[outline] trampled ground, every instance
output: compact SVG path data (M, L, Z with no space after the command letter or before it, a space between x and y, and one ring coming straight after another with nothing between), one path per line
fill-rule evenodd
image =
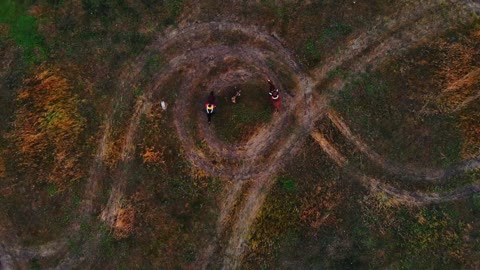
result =
M480 185L479 178L480 156L480 30L478 23L479 2L471 1L205 1L28 1L0 1L0 53L2 57L0 111L0 269L243 269L476 268L480 267ZM268 99L268 78L281 90L282 108L275 113ZM217 96L217 111L209 125L202 107L212 90ZM230 102L237 89L243 90L235 103Z

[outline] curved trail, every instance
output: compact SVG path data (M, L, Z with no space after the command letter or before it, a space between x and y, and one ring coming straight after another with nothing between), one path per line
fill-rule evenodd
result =
M441 169L419 168L412 165L401 165L387 160L368 146L357 136L353 134L340 115L335 111L331 109L327 115L336 128L342 133L344 137L354 144L358 150L368 157L372 161L383 168L385 170L393 174L400 176L405 176L413 180L424 180L432 182L438 182L447 178L463 173L480 168L480 157L469 159L464 161L459 164L446 169Z
M387 58L399 53L402 49L406 49L417 43L421 42L449 28L450 20L458 22L463 20L467 20L472 16L469 12L470 8L464 4L464 1L453 0L442 3L442 1L417 1L407 4L387 21L383 21L373 26L370 30L360 34L338 49L338 53L330 56L324 62L328 63L316 68L313 72L316 81L320 83L326 80L328 76L328 72L336 68L345 66L347 70L355 72L363 71L367 65L374 65ZM444 14L442 10L448 9Z
M375 33L369 33L356 39L339 55L335 55L330 58L325 65L313 72L316 81L320 83L326 79L326 75L329 71L342 66L354 59L359 62L352 65L351 71L357 72L362 71L369 65L375 65L382 61L390 51L399 49L406 45L410 46L432 35L436 34L444 25L442 20L436 20L426 25L414 21L411 29L406 29L400 34L401 38L393 37L381 38L381 40L374 41L368 40L375 36ZM251 203L245 203L242 209L248 215L241 215L234 227L234 232L227 247L227 252L223 266L225 269L237 268L241 260L242 248L243 241L248 234L250 227L260 208L259 206L253 208ZM430 197L426 195L414 201L422 201L424 203L438 202L442 200L453 200L463 198L470 193L460 190L456 193L450 193L439 196L435 194ZM258 197L259 204L263 203L265 193L257 193L261 190L268 190L271 185L269 181L260 181L264 184L259 184L257 189L253 188L250 192L251 198ZM379 188L384 189L389 195L400 195L386 185L381 185L374 179L368 179L369 187L373 192ZM418 13L424 11L423 6L415 8L414 16L415 20L419 20ZM311 113L303 119L313 120L320 118L319 114ZM404 200L398 200L404 203L408 203L408 199L418 198L417 193L410 196L403 196ZM402 25L390 27L389 31L397 31L406 27ZM311 91L306 91L306 95L309 99L306 104L312 104L312 98ZM478 192L476 185L467 189L471 192ZM379 44L376 46L372 48L372 44ZM320 136L316 139L322 139Z
M145 100L145 98L139 98L136 103L134 113L131 119L126 135L122 150L119 164L114 172L114 175L116 180L112 187L112 189L107 204L100 214L100 219L114 229L117 217L118 210L122 208L121 202L127 183L127 171L125 168L131 160L135 150L135 146L134 144L136 131L140 122L141 116L145 114L151 108L151 103Z
M252 223L258 210L261 206L261 202L265 197L272 179L271 175L282 166L282 162L274 162L282 159L292 149L300 146L298 138L305 137L302 126L294 128L294 132L285 143L286 147L278 147L271 151L273 145L277 142L280 131L288 122L288 114L296 108L292 104L304 102L303 95L298 95L290 100L292 105L286 106L283 112L268 125L260 129L246 142L235 147L227 147L203 127L199 128L202 134L210 134L206 139L209 143L209 150L217 156L217 160L227 160L227 163L214 165L204 157L208 154L205 150L196 148L192 137L180 119L184 119L188 116L183 108L188 107L191 100L178 100L174 107L175 123L179 136L184 144L187 156L193 164L214 175L229 179L237 180L233 187L227 194L225 199L226 203L221 209L217 230L218 237L224 236L227 220L234 218L230 247L236 247L247 234L249 226L244 226L245 222ZM192 78L200 78L208 75L209 66L215 66L223 60L233 57L241 60L244 65L256 65L258 72L265 78L272 78L274 82L278 80L274 72L267 67L267 57L277 57L283 54L284 65L289 67L301 83L309 81L301 72L289 53L283 50L277 40L255 28L242 27L236 24L224 23L208 23L193 27L189 30L181 30L182 34L189 35L193 32L197 32L199 28L233 29L254 36L255 43L261 41L268 43L263 46L271 49L265 50L250 48L246 45L236 46L211 45L207 48L199 48L189 51L184 55L177 55L169 61L168 70L178 69L187 64L191 67L183 68L185 77ZM218 83L214 82L209 84L204 92L209 92L211 87L220 88L236 84L252 75L243 68L218 75L226 80ZM255 179L255 185L248 190L242 209L232 216L233 209L242 189L243 183L238 180ZM203 267L207 267L211 255L216 250L215 245L210 245L205 248L205 253L200 256L198 260ZM196 87L195 82L191 79L189 83L181 86L178 93L182 96L190 96L189 92ZM237 248L226 248L225 253L227 258L236 256ZM161 72L155 81L164 81L168 72ZM229 164L233 159L245 163L233 167ZM259 162L259 158L263 156L268 151L267 161ZM151 91L158 91L160 84L152 86ZM311 86L303 85L304 90ZM215 54L210 58L208 54ZM275 54L270 53L275 49Z
M380 23L371 29L353 38L336 53L325 59L324 64L309 75L303 72L293 53L284 47L282 41L259 28L236 23L216 22L193 24L182 24L181 28L168 30L155 41L119 75L118 89L123 94L139 82L141 72L151 56L160 55L166 58L165 65L161 67L145 89L146 96L137 102L127 130L120 163L117 167L110 197L101 214L101 219L111 227L115 226L116 213L121 201L127 180L129 163L134 150L134 144L140 118L154 101L155 94L165 95L164 83L176 76L181 76L183 82L176 93L184 98L177 99L174 108L174 124L179 137L183 144L185 155L193 165L203 169L211 175L231 180L232 185L226 190L217 225L217 242L227 238L225 249L217 243L207 244L203 253L198 257L197 266L208 269L215 251L224 256L222 264L226 270L240 267L245 243L253 223L274 181L274 176L302 147L305 140L311 134L327 153L341 167L348 163L347 159L319 133L313 131L314 123L327 114L329 96L314 94L313 89L328 82L327 73L340 67L352 72L358 72L377 65L392 54L411 46L442 31L449 23L447 19L456 20L467 17L468 9L462 10L462 1L448 1L452 5L445 19L445 14L436 11L443 8L438 1L418 1L399 11L395 20ZM212 89L224 89L255 77L270 78L285 92L276 73L269 65L270 61L287 68L297 83L294 96L285 95L284 109L270 123L261 127L244 143L232 146L222 143L196 116L195 129L199 130L197 135L185 125L191 113L184 109L194 103L192 95L199 88L207 93ZM475 185L440 194L428 194L402 191L369 177L357 177L359 181L373 192L382 192L394 198L400 203L425 204L460 199L480 190L479 186ZM90 214L97 196L98 183L103 177L104 170L101 164L108 152L106 148L110 140L111 121L109 116L104 125L105 129L87 184L87 189L81 209ZM35 248L0 245L0 264L7 267L15 262L15 258L32 258L57 254L65 242L62 240ZM70 254L61 261L58 269L72 268L93 256L96 239L82 246L84 253L80 258ZM232 62L239 62L233 70L226 70L214 76L220 79L204 81L215 68ZM227 33L238 35L241 43L224 44L222 38ZM197 147L195 140L203 138L209 145L205 150ZM365 151L376 158L382 158L368 151L367 145L363 144ZM424 19L426 13L434 13L428 21ZM344 83L342 80L335 88L338 92ZM345 131L349 130L343 122L338 124ZM210 156L214 156L216 163L212 163ZM476 164L461 167L468 169Z
M343 167L348 164L348 159L344 156L330 143L328 141L323 135L322 133L316 131L312 131L310 134L314 140L318 143L324 152L336 163L341 167Z
M395 203L400 204L415 205L417 206L431 204L458 200L463 199L475 193L480 192L480 183L471 184L464 187L458 188L452 191L439 193L433 193L415 192L407 191L396 188L377 179L364 175L358 171L354 171L349 174L356 179L369 190L374 193L380 193L394 200ZM340 167L344 167L347 163L344 161L348 160L326 139L316 139L323 136L317 132L312 132L312 137L317 141L324 152Z
M413 44L419 40L414 33L424 33L418 30L424 30L425 25L419 25L413 21L413 29L406 29L402 39L389 37L381 39L386 41L375 48L370 48L372 42L365 42L365 39L369 39L372 35L368 34L359 38L354 41L365 46L352 46L349 48L354 48L352 53L348 53L342 52L342 54L333 56L331 62L313 73L318 77L314 81L321 81L328 71L341 66L355 58L361 58L360 63L356 65L351 69L355 71L364 70L366 66L380 62L387 51L394 50L407 44ZM237 222L233 224L233 233L227 246L225 255L224 268L237 268L241 259L243 242L248 234L251 225L264 199L264 196L268 191L271 185L271 174L267 180L257 176L256 183L247 193L247 196L237 216ZM301 127L305 132L309 130L312 122L319 117L316 113L322 110L322 106L317 110L310 109L307 116L299 120L304 123L306 118L309 122ZM430 25L430 28L439 29L443 26L441 21L436 21ZM311 97L311 92L312 86L305 91L306 95ZM295 138L295 142L302 141L300 136ZM398 27L392 27L391 31L397 31ZM303 81L313 81L308 78ZM248 148L257 151L255 147ZM428 35L423 35L424 39ZM313 104L310 100L308 104ZM283 156L279 155L280 159Z
M0 240L0 266L5 267L0 269L15 269L15 265L34 259L56 256L60 253L68 251L68 237L64 236L56 240L38 246L24 247L18 244L16 244L17 240L11 241L7 244L3 244ZM108 150L107 152L109 138L111 131L111 118L106 116L105 124L96 154L92 165L89 170L89 177L85 186L85 193L79 208L80 217L87 217L93 213L93 205L98 195L99 187L99 182L104 175L105 169L103 166L103 161L107 158ZM78 260L75 264L80 263ZM62 269L61 265L58 269ZM77 230L72 228L72 231ZM64 260L69 257L68 255ZM8 262L2 260L8 260Z
M118 77L123 78L117 82L117 87L119 91L116 102L112 104L112 112L106 115L101 130L101 136L95 156L89 171L89 177L85 186L85 190L84 195L80 204L79 211L76 221L85 220L90 220L95 211L94 206L97 202L100 191L100 183L105 176L106 168L104 163L109 155L108 148L111 139L112 127L112 118L114 113L118 108L119 103L124 99L126 90L131 90L132 84L128 81L137 78L147 59L144 54L136 59L133 64L131 62ZM82 252L88 251L88 256L80 256L68 253L68 240L74 238L78 233L78 226L74 223L70 229L65 232L65 236L42 245L26 247L19 245L17 240L13 240L6 242L0 241L0 263L1 269L16 269L16 266L23 262L27 262L33 259L46 258L59 255L61 253L67 253L54 269L71 269L87 260L89 255L94 257L93 250L98 243L94 236L90 242L82 243Z

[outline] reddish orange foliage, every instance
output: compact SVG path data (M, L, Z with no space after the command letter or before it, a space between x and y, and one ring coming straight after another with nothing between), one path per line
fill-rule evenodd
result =
M302 221L308 223L312 228L317 229L322 225L327 224L334 224L336 221L335 215L331 214L333 213L332 209L337 206L340 202L340 194L334 190L336 185L335 182L332 182L323 187L319 184L314 190L312 195L307 197L313 198L313 200L309 200L304 202L302 209L301 218Z
M164 163L162 151L155 150L155 147L145 147L145 148L144 152L142 156L143 158L143 162L147 164L157 164Z
M440 68L436 76L439 82L444 82L439 86L444 90L440 98L440 107L447 111L454 110L467 98L479 91L478 87L478 81L480 77L480 69L474 65L476 54L475 44L480 41L471 34L464 43L451 43L444 41L439 42L435 45L443 52L438 56L444 60L440 62Z
M470 158L480 154L480 113L480 107L478 104L480 101L480 67L478 61L480 54L478 47L480 44L480 30L475 30L462 37L461 41L457 42L440 41L434 45L442 52L439 56L441 60L439 70L435 78L440 82L439 85L443 90L438 100L440 109L448 113L457 113L461 116L459 125L463 133L464 143L462 150L462 158Z
M132 232L134 228L135 212L135 211L131 205L128 205L127 207L119 209L117 214L117 218L116 222L114 226L114 237L117 239L122 239L128 237Z
M14 141L18 166L26 170L32 170L37 179L45 179L56 184L59 189L65 188L68 184L82 177L84 173L78 165L80 156L79 138L84 129L86 120L78 113L78 99L73 94L68 80L58 74L60 70L50 70L43 68L36 75L25 81L25 87L20 90L17 98L21 105L15 115L14 128L8 137Z

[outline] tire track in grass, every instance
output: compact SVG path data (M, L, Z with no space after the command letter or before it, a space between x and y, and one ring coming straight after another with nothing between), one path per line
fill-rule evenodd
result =
M287 162L301 150L304 141L311 133L330 156L343 167L345 158L319 133L313 133L313 124L327 113L329 96L313 94L314 87L328 82L328 72L344 67L351 72L358 72L377 65L386 58L442 31L456 13L461 14L454 19L465 18L465 12L461 11L462 1L448 1L452 5L446 19L434 14L430 20L424 15L442 8L440 1L417 1L402 9L394 20L381 23L352 39L335 54L325 60L323 65L312 72L312 77L305 74L291 52L285 48L280 40L255 27L226 22L215 22L196 24L181 23L181 28L168 30L155 41L121 73L118 89L123 92L139 82L140 74L151 56L160 53L166 57L165 64L151 79L151 83L146 89L146 98L138 102L128 127L120 164L116 169L117 178L113 185L109 200L101 215L101 220L114 227L117 210L125 189L128 165L124 171L122 166L128 164L134 151L134 143L140 117L151 105L151 94L156 93L175 72L182 71L184 81L178 90L179 94L191 94L195 86L209 83L198 80L199 76L206 76L211 69L205 63L214 66L229 57L243 61L242 66L256 63L262 76L271 78L281 86L275 73L267 64L267 59L273 57L289 68L298 84L294 97L286 97L285 108L272 122L257 130L246 143L232 148L216 141L214 136L206 137L210 145L208 151L226 159L247 160L241 165L234 166L228 163L214 164L205 158L206 150L198 149L186 128L184 118L189 115L180 109L188 107L192 100L176 100L174 108L174 124L185 151L185 155L193 165L207 171L210 175L230 180L231 185L226 189L217 224L217 236L223 236L228 240L224 250L223 269L240 268L244 248L253 223L274 182L275 176ZM373 192L382 192L404 203L425 204L460 199L480 190L477 184L446 193L438 194L411 193L396 189L373 178L357 177L359 181ZM97 238L81 246L85 251L82 256L69 255L58 265L58 269L71 268L95 256L93 249L98 243ZM54 254L54 248L62 247L61 240L40 247L26 248L14 248L33 258L42 255L48 257ZM225 33L240 33L246 37L240 44L222 45L215 37ZM21 257L20 253L14 252L3 244L0 248L0 264L7 265ZM209 260L219 243L205 245L205 251L199 260L204 268L208 267ZM101 169L90 169L91 176L87 186L93 190L97 189L97 180L101 177ZM109 140L109 135L103 135L93 166L107 152L105 146ZM82 210L91 213L96 191L85 195ZM239 80L228 79L224 82L214 83L207 87L227 87ZM244 195L239 196L243 186L248 178L253 183ZM285 127L289 115L295 115L296 122ZM467 11L478 8L476 3L469 1ZM285 137L279 137L280 130L291 129ZM478 160L467 164L463 168L478 166ZM225 236L227 224L232 226L230 234ZM110 126L106 121L105 134L109 134ZM241 74L241 68L229 72L233 74ZM344 82L340 81L335 91L339 91ZM209 131L202 128L203 135ZM267 153L267 157L257 158ZM233 219L231 224L225 221Z

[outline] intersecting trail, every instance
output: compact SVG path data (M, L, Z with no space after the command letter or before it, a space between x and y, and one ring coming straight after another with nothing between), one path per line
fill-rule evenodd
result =
M139 98L136 103L134 113L131 119L126 135L125 141L123 145L123 149L121 153L120 162L114 174L116 180L112 188L109 199L106 206L100 214L100 219L110 227L114 227L116 222L118 211L122 207L121 202L124 195L128 177L126 168L128 168L128 163L132 160L135 149L134 143L136 131L140 122L141 116L148 112L151 107L151 103L143 98Z
M472 194L480 192L480 183L471 184L448 192L438 193L429 193L409 191L404 190L394 187L375 178L367 176L358 170L352 170L350 167L348 174L359 181L363 186L375 194L382 194L397 204L413 205L418 206L431 204L458 200L466 198L472 195ZM313 132L311 135L319 144L319 145L330 158L341 168L345 167L347 159L329 142L317 132Z
M386 171L406 179L409 179L419 181L423 180L434 183L456 175L480 168L480 157L465 160L459 164L446 169L419 168L412 165L400 165L386 159L372 149L357 136L353 134L350 129L338 113L331 109L327 115L336 128L341 132L346 139L354 144L358 150L367 156L371 161L380 166ZM332 158L338 159L338 155L332 155ZM330 148L322 148L325 150ZM329 147L326 144L325 147Z
M181 80L181 85L175 90L177 98L173 107L173 124L180 140L186 157L192 165L205 171L212 176L226 180L217 226L216 242L206 244L203 251L197 257L197 265L205 269L215 265L212 261L213 254L223 254L221 264L224 269L239 268L252 226L275 180L275 176L301 149L306 139L311 135L326 153L342 168L349 161L323 135L314 130L315 122L327 116L347 139L351 140L362 152L387 170L399 173L405 168L387 162L353 134L342 119L330 111L328 106L331 96L317 94L313 90L328 84L328 73L340 67L352 73L362 72L369 67L374 68L384 60L445 30L452 21L467 20L471 10L477 8L474 2L448 1L449 9L445 12L438 12L446 7L437 1L416 1L405 6L387 22L383 21L362 33L354 33L347 43L335 53L323 60L322 65L310 73L304 72L293 53L285 47L281 39L257 27L228 22L191 23L179 22L180 28L172 28L163 33L120 73L117 87L119 99L128 99L126 93L141 82L141 72L151 57L161 55L165 61L144 89L145 95L136 102L126 133L120 162L114 170L114 178L109 200L101 212L100 219L111 227L115 226L117 211L121 205L129 173L129 166L133 153L141 117L159 97L171 94L165 84L172 79ZM190 111L185 109L195 104L193 99L199 88L206 93L212 90L221 92L234 85L253 79L271 79L283 90L291 90L293 96L285 95L284 109L273 118L271 122L261 127L245 142L233 145L224 143ZM373 192L382 192L402 203L418 205L460 199L480 191L478 185L473 185L443 194L425 194L400 190L372 178L356 173L356 178L367 188ZM90 173L85 196L80 208L88 214L93 213L100 182L106 170L101 164L108 154L107 147L111 139L112 117L118 108L105 118L104 129ZM26 259L51 256L58 253L57 249L65 245L66 237L39 247L26 248L13 244L0 242L0 263L8 268L16 258ZM69 253L56 268L73 268L96 254L86 250L80 259ZM285 89L274 66L286 68L297 84L296 89ZM448 172L419 172L406 170L413 176L435 181ZM475 160L458 168L455 173L479 167L480 161ZM215 75L216 79L212 79L210 75L217 67L234 63L234 67ZM225 43L224 36L236 36L240 42ZM86 249L96 250L96 240L81 246ZM202 139L207 142L207 147L198 148L196 141ZM339 91L346 82L341 81L335 85L334 91ZM193 130L184 119L195 119Z

